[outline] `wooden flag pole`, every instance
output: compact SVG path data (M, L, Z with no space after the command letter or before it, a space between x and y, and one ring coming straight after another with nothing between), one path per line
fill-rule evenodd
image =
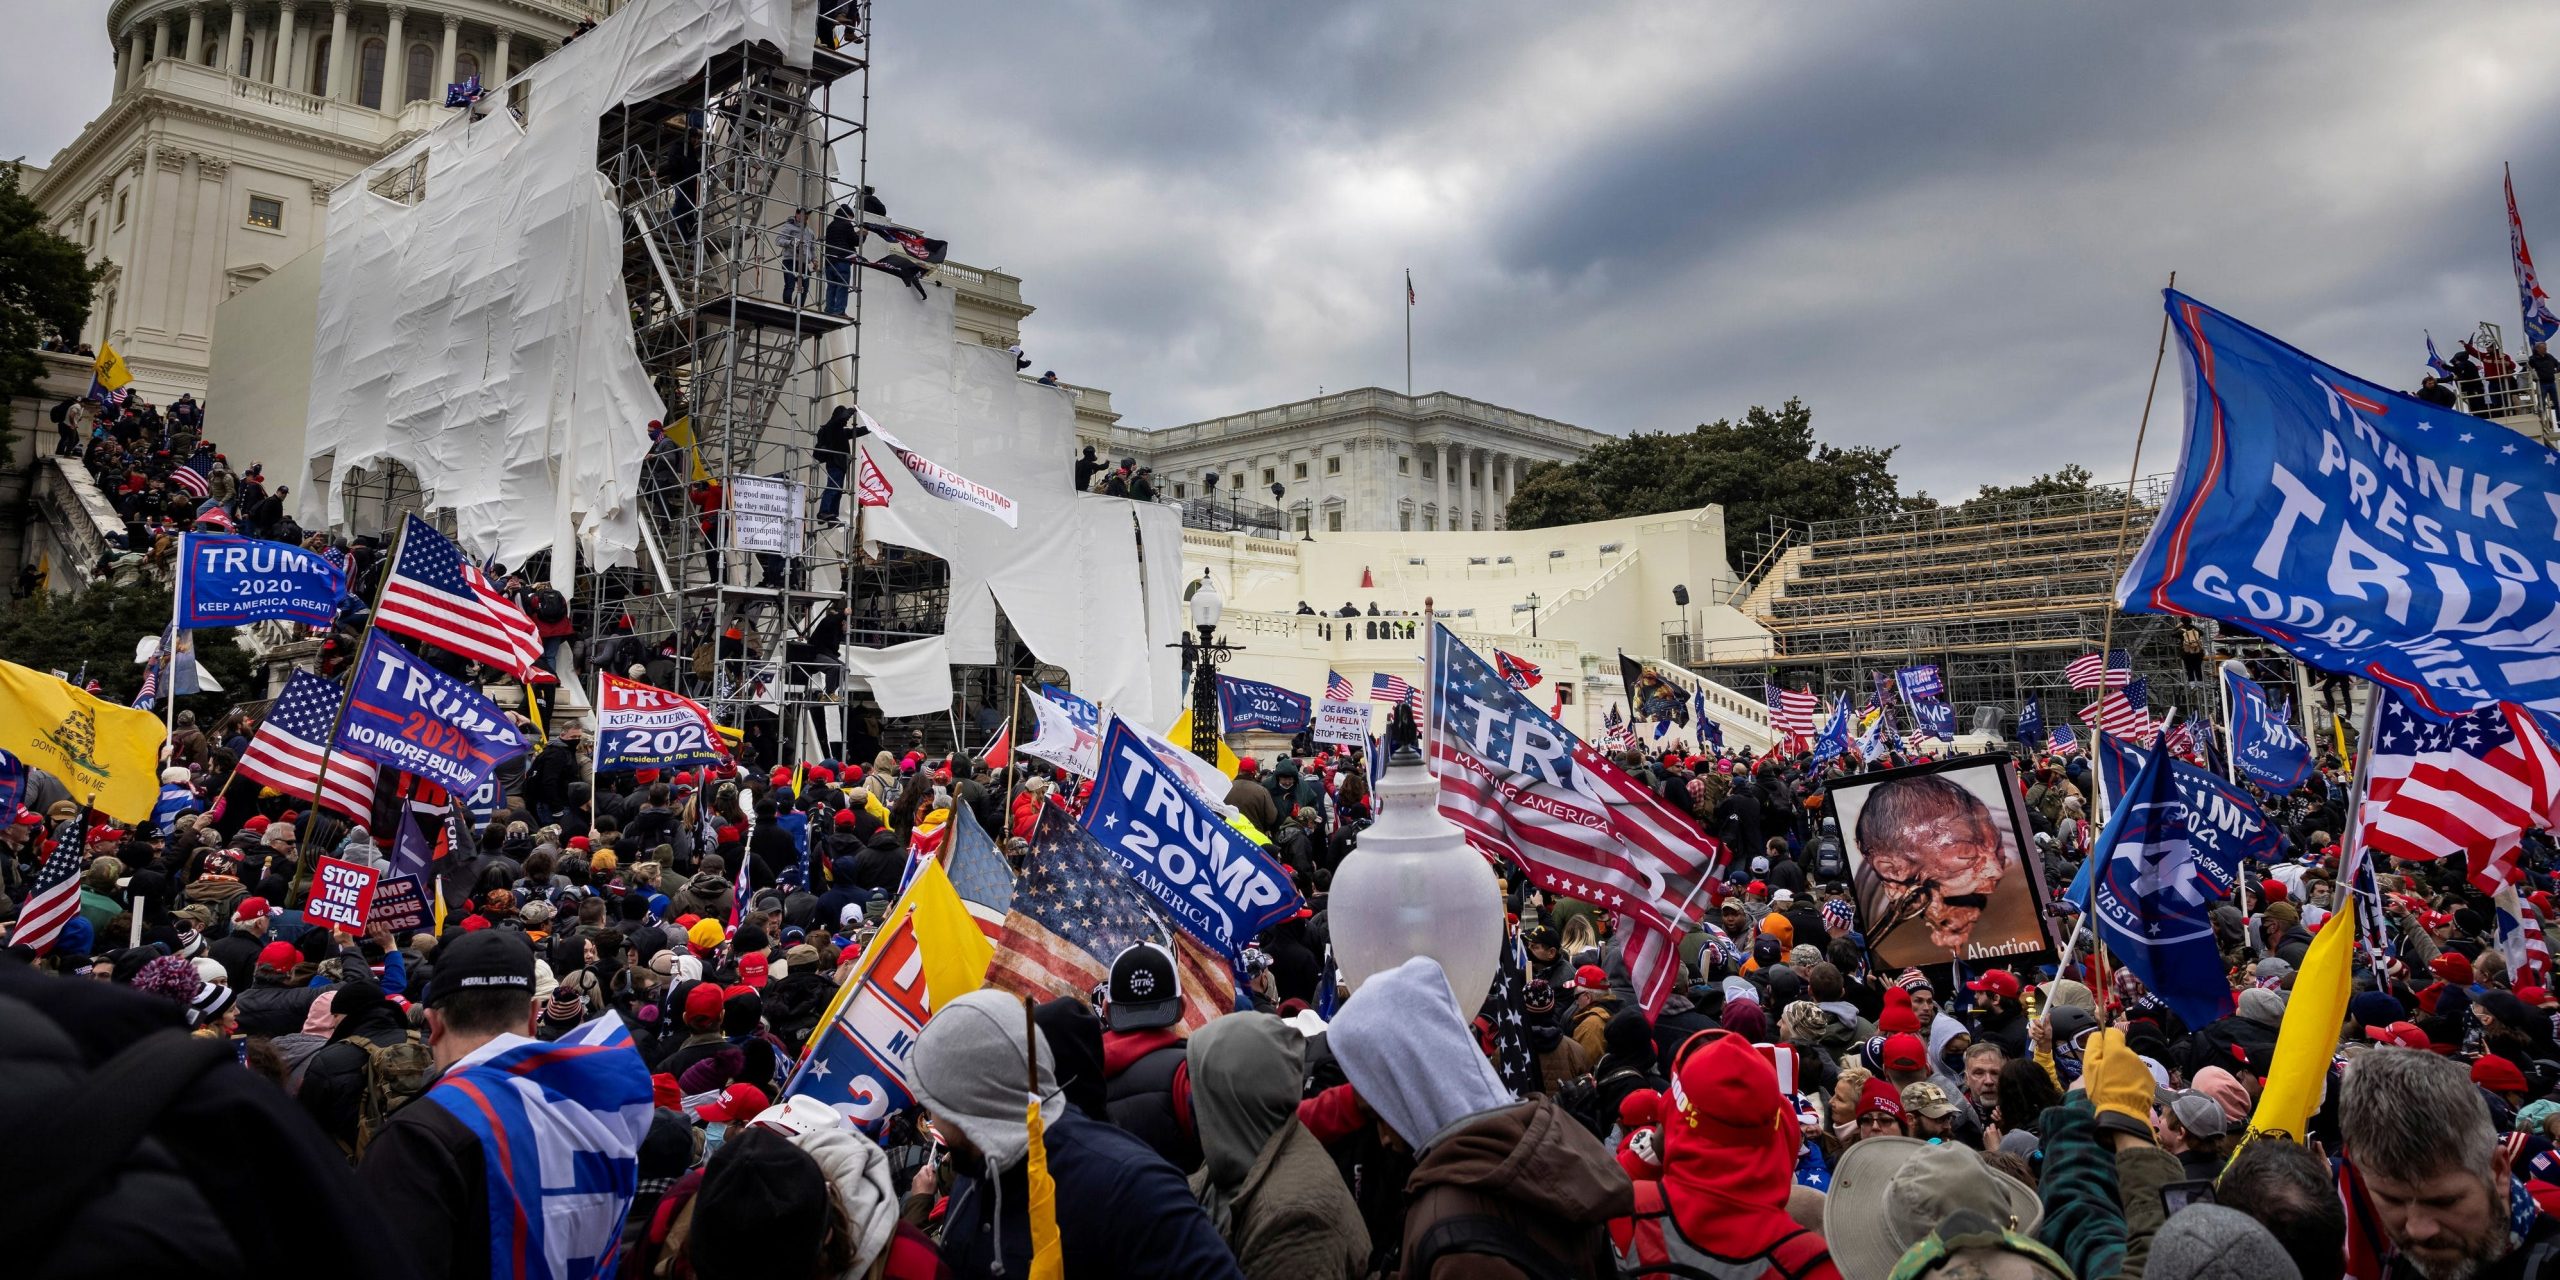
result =
M2170 331L2170 316L2164 309L2155 354L2155 361L2140 417L2122 508L2116 545L2111 562L2111 576L2120 577L2130 528L2131 513L2136 503L2134 488L2138 482L2141 455L2147 438L2148 421L2156 399L2157 384L2165 361L2166 342ZM2104 701L2109 691L2108 677L2114 621L2119 610L2111 599L2103 615L2100 651L2099 705L2102 724ZM2091 808L2093 814L2111 813L2101 770L2092 770L2096 799ZM2102 969L2106 963L2106 949L2103 930L2090 929L2093 953ZM2176 272L2169 272L2167 288L2175 289ZM2112 1000L2101 998L2101 1010L2111 1009ZM2099 730L2093 726L2093 745Z

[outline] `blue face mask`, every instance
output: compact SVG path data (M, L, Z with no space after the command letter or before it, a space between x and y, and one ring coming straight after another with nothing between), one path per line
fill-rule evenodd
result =
M718 1150L724 1141L729 1126L723 1122L712 1122L705 1125L705 1136L704 1155L706 1162L710 1156Z

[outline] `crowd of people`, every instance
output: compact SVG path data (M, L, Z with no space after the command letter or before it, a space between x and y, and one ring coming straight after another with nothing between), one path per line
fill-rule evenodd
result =
M165 565L175 556L177 535L196 530L235 532L330 552L344 564L350 547L321 534L306 534L293 516L290 485L269 483L260 461L238 468L208 433L204 405L188 392L163 407L139 397L60 399L47 412L56 432L55 455L78 460L122 522L101 531L109 547L91 576L101 579L149 566Z
M107 1193L157 1177L205 1206L201 1228L55 1243L27 1275L74 1256L112 1256L126 1273L235 1255L254 1267L305 1255L306 1236L272 1227L280 1202L340 1213L368 1272L491 1275L528 1242L630 1277L1026 1275L1035 1251L1028 1100L1034 1098L1066 1276L2035 1276L2560 1276L2558 998L2503 958L2487 903L2451 864L2388 864L2392 954L2366 956L2308 1144L2251 1131L2295 975L2331 904L2347 778L2339 759L2273 811L2283 855L2213 915L2236 1012L2190 1027L2127 972L2095 964L1883 970L1867 954L1824 785L1855 765L1781 754L1622 751L1625 767L1730 851L1659 1015L1638 1005L1611 910L1504 877L1518 988L1460 1000L1427 957L1340 992L1328 964L1331 874L1376 814L1359 753L1310 749L1241 760L1225 803L1265 840L1308 904L1247 950L1236 1012L1188 1025L1175 960L1152 943L1113 954L1103 989L1037 1004L983 989L934 1011L906 1063L917 1106L868 1129L784 1088L918 858L963 811L1018 863L1047 809L1077 810L1086 785L1026 757L1009 769L917 749L746 769L593 773L586 734L567 728L509 776L495 807L444 836L442 922L345 934L305 916L315 855L382 867L388 837L233 774L256 719L233 713L204 733L183 716L151 822L105 823L37 772L0 835L0 883L14 911L54 849L82 851L78 915L44 951L13 944L0 964L0 1068L32 1082L0 1093L22 1108L110 1072L155 1033L219 1047L187 1088L259 1118L250 1151L174 1137L143 1115L160 1146L80 1164L78 1195L141 1220L155 1203ZM501 1231L527 1195L490 1148L619 1116L636 1126L635 1177L547 1207L549 1234ZM2047 886L2065 885L2095 838L2087 763L2036 756L2019 778ZM565 1042L623 1065L621 1110L573 1111L569 1085L484 1115L471 1102ZM2549 907L2550 843L2536 832L2523 853L2536 913ZM1507 1082L1497 1062L1507 1026L1525 1038L1535 1069Z

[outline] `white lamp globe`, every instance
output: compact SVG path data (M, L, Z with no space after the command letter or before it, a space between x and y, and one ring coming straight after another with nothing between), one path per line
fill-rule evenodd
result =
M1359 834L1356 849L1341 862L1331 882L1328 915L1331 944L1342 981L1354 991L1371 975L1395 968L1418 954L1435 960L1449 980L1458 1010L1471 1018L1485 1000L1497 972L1504 917L1498 881L1486 860L1466 843L1462 832L1436 812L1437 785L1416 750L1408 748L1392 758L1376 791L1383 805L1377 822Z

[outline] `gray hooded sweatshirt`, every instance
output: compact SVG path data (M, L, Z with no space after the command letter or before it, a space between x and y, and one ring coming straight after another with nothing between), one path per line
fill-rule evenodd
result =
M1328 1029L1327 1041L1357 1094L1420 1156L1443 1132L1479 1113L1511 1105L1515 1101L1484 1057L1439 965L1428 957L1415 957L1397 968L1371 976L1345 1004Z
M950 1124L982 1151L991 1174L1010 1169L1025 1157L1028 1147L1025 1083L1026 1021L1020 999L991 989L964 994L934 1015L919 1037L911 1058L915 1093L940 1123ZM1053 1060L1045 1037L1037 1037L1038 1078L1044 1125L1054 1124L1065 1107L1064 1095L1055 1085Z
M1191 1037L1186 1047L1193 1087L1192 1104L1204 1159L1204 1180L1194 1186L1214 1225L1227 1234L1231 1195L1252 1170L1265 1144L1294 1118L1303 1089L1305 1037L1277 1017L1261 1013L1238 1013L1216 1018Z

